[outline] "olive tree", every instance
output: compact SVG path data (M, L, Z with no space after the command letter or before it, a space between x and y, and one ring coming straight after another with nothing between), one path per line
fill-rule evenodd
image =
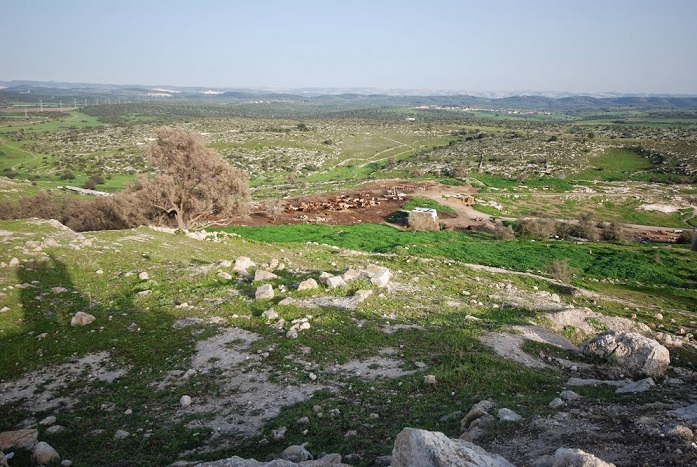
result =
M154 178L142 177L130 190L144 209L148 210L150 218L164 215L175 219L179 228L188 228L202 221L220 217L245 213L249 199L249 181L247 175L241 170L233 167L226 162L218 152L207 147L202 139L196 134L187 130L169 127L162 127L156 130L157 140L146 149L149 162L156 172Z

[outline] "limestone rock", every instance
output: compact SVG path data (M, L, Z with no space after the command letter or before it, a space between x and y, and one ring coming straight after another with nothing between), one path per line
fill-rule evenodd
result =
M333 276L326 279L326 286L331 289L332 289L340 287L345 286L347 285L343 278L340 276Z
M64 426L58 425L52 425L46 429L46 434L53 435L55 435L66 431L67 430Z
M252 459L244 459L236 456L226 459L211 462L197 463L195 467L351 467L347 464L341 463L341 456L338 454L329 454L317 460L310 460L297 463L288 460L278 459L268 462L262 462Z
M277 312L273 309L269 309L269 310L264 311L261 316L269 321L272 321L280 317L279 313Z
M39 424L45 426L49 426L53 425L57 422L57 418L56 417L51 415L52 416L48 416L40 421Z
M128 431L122 430L117 430L115 434L114 435L114 439L117 440L122 440L130 436L130 433Z
M41 441L35 447L32 454L32 460L35 464L40 465L46 465L51 463L60 460L60 457L54 448L49 445L48 443Z
M646 376L655 377L662 377L671 362L668 350L656 341L633 332L621 332L609 331L598 335L583 344L580 349L586 355L605 359L612 358L613 363L622 373L636 377Z
M565 390L560 393L561 398L566 401L574 401L582 399L582 396L575 392L571 390Z
M233 269L233 272L243 275L248 275L248 269L257 265L248 257L241 256L236 259Z
M523 417L512 410L507 408L501 408L497 414L497 418L502 421L507 421L514 422L522 420Z
M560 448L555 451L554 458L553 467L615 467L616 464L608 463L594 456L579 449L574 449Z
M34 429L23 429L21 430L0 432L0 450L7 452L14 450L32 450L38 441L38 430Z
M426 384L433 385L437 384L437 380L435 375L425 375L424 378L424 383Z
M313 460L314 458L310 452L306 450L304 445L292 445L287 448L280 454L279 458L285 460L298 463L309 460Z
M559 398L556 398L549 403L549 407L553 409L559 409L565 406L566 404L563 400Z
M263 281L267 281L277 279L278 277L277 275L271 272L259 269L255 271L255 273L253 281L256 282Z
M279 440L285 438L287 431L287 427L283 426L277 429L273 430L272 431L272 432L274 439Z
M268 284L264 284L256 289L255 296L256 299L272 299L274 296L274 291L272 285Z
M405 428L397 435L393 451L391 467L430 467L449 466L472 467L484 466L493 467L512 467L514 466L501 456L489 453L482 448L467 441L450 439L442 433L409 428Z
M334 277L333 275L327 272L321 272L320 275L320 283L326 286L327 284L327 280L332 277Z
M182 408L186 408L192 405L192 399L191 397L187 395L183 395L180 399L180 404Z
M71 326L82 326L91 324L96 318L91 314L79 311L72 317L71 322Z
M140 272L138 276L139 280L144 281L150 280L149 279L149 274L145 271L141 272Z
M652 378L647 378L631 383L624 386L617 388L615 392L618 394L637 393L641 392L645 392L651 389L655 384Z
M230 280L232 279L232 275L224 271L219 271L216 276L224 280Z
M311 278L308 279L303 281L298 285L297 291L307 290L310 290L318 288L318 284L315 279Z
M357 270L353 269L349 269L343 274L342 278L343 278L345 282L349 282L358 278L361 277L361 273Z
M371 283L376 286L381 288L387 286L393 274L386 268L382 268L374 273L371 277Z

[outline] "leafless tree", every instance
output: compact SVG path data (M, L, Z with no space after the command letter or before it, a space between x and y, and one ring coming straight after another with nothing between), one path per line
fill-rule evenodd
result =
M204 141L196 134L187 130L168 127L162 127L156 130L157 140L148 148L147 153L151 166L156 169L156 174L153 178L142 177L129 190L141 206L149 211L149 217L168 216L175 219L179 228L188 228L202 221L217 217L244 213L250 198L248 177L244 172L228 164L216 151L206 147Z

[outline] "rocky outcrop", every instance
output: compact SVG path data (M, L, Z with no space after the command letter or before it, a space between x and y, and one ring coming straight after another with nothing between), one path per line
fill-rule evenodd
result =
M632 377L642 377L647 376L656 378L663 376L670 363L670 356L667 348L654 340L632 332L621 332L609 331L600 334L584 343L580 348L583 354L594 357L603 359L607 361L620 372Z
M391 467L433 467L450 466L473 467L514 467L508 461L499 455L493 454L470 442L462 440L452 439L439 432L433 432L411 428L406 428L397 435L393 451Z

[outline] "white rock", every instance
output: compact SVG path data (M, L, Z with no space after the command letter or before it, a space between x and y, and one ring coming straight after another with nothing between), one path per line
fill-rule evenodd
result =
M186 408L192 405L192 399L191 397L187 395L183 395L180 399L180 404L182 408Z
M149 274L145 271L138 273L138 277L141 281L145 281L149 280Z
M66 428L60 425L52 425L46 429L46 433L50 435L53 435L61 433L67 430L66 429Z
M23 429L20 430L0 432L0 450L7 452L13 450L32 450L36 445L38 441L38 429Z
M321 272L320 275L320 283L326 286L327 284L327 280L332 277L334 277L333 275L327 272Z
M378 287L386 287L388 284L393 274L386 268L382 268L382 269L374 273L370 279L372 284Z
M255 298L259 300L264 299L272 299L274 296L274 292L273 288L271 284L264 284L256 289Z
M257 265L249 258L243 256L239 256L235 261L233 271L239 274L247 274L247 269L248 269Z
M257 269L255 273L253 281L256 282L261 281L265 281L277 279L278 277L277 275L271 272L259 269Z
M128 431L122 430L117 430L115 434L114 435L114 439L119 440L121 440L126 438L131 435L130 434Z
M657 341L632 332L621 332L609 331L598 335L583 344L580 349L584 355L606 359L611 358L612 364L617 367L619 371L629 376L638 377L646 376L655 377L662 377L670 363L670 356L668 350Z
M217 277L218 277L225 280L230 280L234 277L232 275L224 271L220 271L217 273Z
M342 287L347 285L346 283L341 276L333 276L326 279L326 286L331 289Z
M42 441L35 446L32 454L32 458L33 462L37 465L46 465L60 460L60 457L54 448L47 443Z
M406 428L397 435L392 455L392 467L438 467L443 466L476 467L482 466L493 467L514 467L507 460L498 455L489 453L481 447L467 441L450 439L440 432L432 432L410 428Z
M652 378L646 378L644 379L630 383L624 386L617 388L615 392L618 394L636 393L649 391L656 384Z
M50 289L52 293L57 294L64 293L68 291L69 290L63 287L54 287Z
M298 291L315 289L319 287L315 279L311 278L307 278L309 279L303 281L299 284L297 289Z
M560 395L563 400L570 401L581 400L582 396L575 392L570 390L564 390L566 391L562 391Z
M48 416L39 422L39 424L45 426L49 426L53 425L57 422L57 418L56 417L51 415L52 416Z
M553 460L553 467L615 467L616 464L608 463L594 456L579 449L558 448L555 453Z
M272 321L276 319L280 316L274 309L271 309L264 311L261 316L269 321Z
M437 384L437 381L435 375L425 375L424 378L424 383L427 384L433 385Z
M512 410L507 408L501 408L497 414L497 418L502 421L516 422L522 420L523 417Z
M556 398L549 403L549 407L553 409L558 409L564 407L566 404L563 400L559 398Z
M71 326L81 326L88 325L95 321L96 317L90 314L80 311L73 316L71 320Z
M273 434L274 439L279 440L285 438L287 432L287 428L284 426L272 431L272 436Z
M12 267L18 266L20 263L20 261L15 257L11 259L9 263L9 266Z
M343 278L345 282L348 282L356 279L360 277L361 277L361 273L357 270L353 269L349 269L343 274L342 278Z
M311 381L315 381L317 379L317 375L311 372L308 375L308 376Z

